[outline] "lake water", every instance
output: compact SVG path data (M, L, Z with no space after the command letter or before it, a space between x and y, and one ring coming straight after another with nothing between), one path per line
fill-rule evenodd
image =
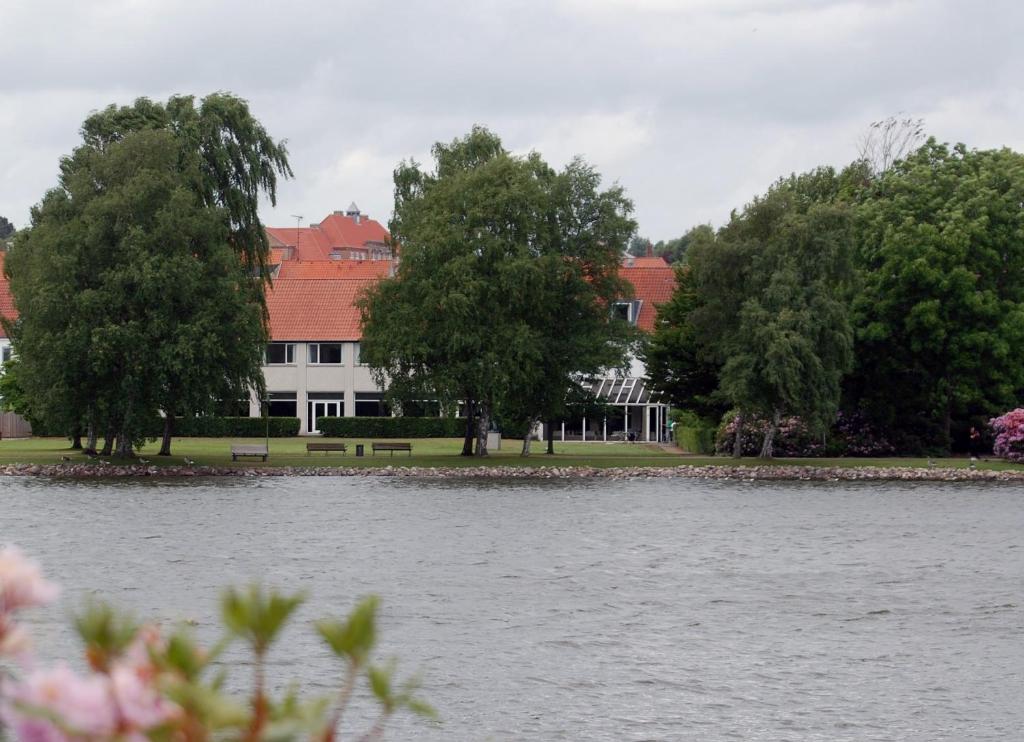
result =
M319 616L347 612L358 596L377 591L383 599L381 656L397 655L401 671L422 670L424 696L440 710L442 725L396 718L386 738L396 740L1003 740L1024 738L1024 491L1000 485L749 483L679 480L490 482L343 477L119 483L0 478L0 541L18 543L67 588L59 609L35 616L36 638L49 658L69 654L74 644L65 617L89 592L104 596L144 617L193 621L204 640L216 637L217 599L222 586L254 580L309 592L310 598L273 660L271 672L278 687L295 678L307 690L327 693L337 674L309 624ZM368 710L361 703L350 722L365 730Z

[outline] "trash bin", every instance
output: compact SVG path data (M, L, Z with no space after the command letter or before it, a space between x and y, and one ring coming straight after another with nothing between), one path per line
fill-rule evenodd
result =
M356 444L355 449L355 454L358 458L364 456L364 444Z
M490 431L487 435L487 447L488 451L496 451L501 449L501 433L496 431Z

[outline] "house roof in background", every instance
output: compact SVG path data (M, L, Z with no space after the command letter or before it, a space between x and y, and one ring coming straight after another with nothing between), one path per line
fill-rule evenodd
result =
M332 249L341 248L365 248L370 243L385 244L389 239L389 234L385 227L378 222L360 214L357 219L339 212L334 212L315 226L303 227L266 227L272 248L293 247L296 259L305 261L328 260ZM276 255L283 255L283 250Z
M270 336L275 341L348 341L361 339L360 313L356 303L365 289L377 283L378 278L305 278L301 279L277 279L267 293L267 304L270 317Z
M5 253L0 250L0 317L11 320L17 319L18 313L14 306L13 297L10 291L8 279L3 275ZM8 335L0 324L0 338L4 338Z
M632 265L623 265L620 270L620 275L634 287L634 298L642 300L637 326L644 331L650 332L654 330L658 306L668 302L671 298L676 286L675 270L662 258L635 258Z

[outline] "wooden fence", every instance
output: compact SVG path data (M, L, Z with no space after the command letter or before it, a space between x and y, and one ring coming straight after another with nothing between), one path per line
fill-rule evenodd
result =
M4 439L30 437L32 433L30 424L20 416L12 412L0 413L0 436Z

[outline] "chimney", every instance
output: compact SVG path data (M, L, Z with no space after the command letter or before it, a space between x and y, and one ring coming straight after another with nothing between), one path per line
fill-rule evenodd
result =
M349 206L345 213L345 215L353 219L356 224L360 223L361 212L355 202L351 202Z
M645 256L648 258L654 257L653 245L649 240L647 243Z

